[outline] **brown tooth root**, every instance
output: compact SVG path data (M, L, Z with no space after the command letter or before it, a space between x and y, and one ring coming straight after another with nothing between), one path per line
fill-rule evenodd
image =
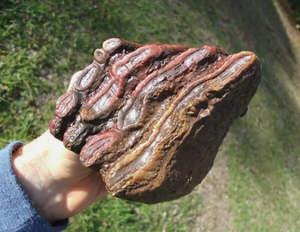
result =
M261 78L261 67L258 59L253 52L243 52L231 55L222 49L211 46L200 48L190 48L186 46L159 44L139 44L116 38L103 42L103 48L95 50L93 63L85 68L76 79L73 88L57 100L56 117L50 123L50 132L57 138L63 141L67 148L80 154L80 160L84 166L100 171L109 193L117 197L151 204L175 199L187 194L202 181L212 166L219 147L233 121L247 112L248 104L255 93Z

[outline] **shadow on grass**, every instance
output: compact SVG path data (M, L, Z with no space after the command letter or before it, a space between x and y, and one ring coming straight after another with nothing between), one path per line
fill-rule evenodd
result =
M230 130L233 136L226 150L229 157L229 163L232 183L229 194L234 202L232 206L237 214L236 221L240 230L250 230L257 231L270 230L274 231L283 230L295 231L300 224L299 213L295 213L300 204L299 198L300 160L299 156L300 150L299 142L300 138L299 122L300 118L299 109L291 86L299 86L299 69L296 65L296 52L293 48L279 15L272 1L214 1L210 3L215 5L222 16L236 26L232 30L228 30L227 38L231 38L232 42L228 41L231 49L253 50L261 59L263 66L263 79L256 95L251 102L248 113L245 118L237 121ZM240 39L243 43L234 43Z
M246 144L252 141L249 137L257 137L258 140L264 139L267 147L268 139L279 142L281 144L274 144L274 147L282 147L282 153L283 157L276 158L286 160L282 164L292 160L293 166L299 165L298 154L293 152L293 149L298 147L298 141L300 140L299 119L299 109L288 88L286 87L286 83L295 84L299 83L296 64L294 53L299 51L294 51L275 7L271 0L259 1L226 1L218 2L218 8L226 18L230 18L235 22L238 27L238 31L231 36L244 40L243 49L250 49L257 53L262 61L263 67L263 78L258 93L261 97L262 102L256 102L254 107L259 107L255 111L257 119L270 121L268 123L260 122L250 126L246 126L247 130L245 137L237 136L239 140L245 140L240 144ZM247 124L244 119L234 125L235 129L243 124ZM261 134L253 127L268 126L264 128L265 131L261 130ZM265 133L269 134L270 138L260 136ZM245 155L243 158L248 162L249 156ZM237 132L240 130L236 129L232 132ZM256 154L258 159L261 154ZM287 170L291 169L288 166ZM232 44L234 47L234 40ZM252 104L250 107L250 114Z

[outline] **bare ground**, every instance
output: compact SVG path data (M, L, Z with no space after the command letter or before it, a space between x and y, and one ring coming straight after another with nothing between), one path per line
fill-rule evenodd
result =
M197 219L195 232L208 231L235 231L233 220L234 220L234 215L230 208L229 199L227 193L228 181L230 177L229 172L227 165L227 157L220 151L217 157L216 157L214 165L212 169L201 184L194 190L194 194L201 194L203 198L202 213Z

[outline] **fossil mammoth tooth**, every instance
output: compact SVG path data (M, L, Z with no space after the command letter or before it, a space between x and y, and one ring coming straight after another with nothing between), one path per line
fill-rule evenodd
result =
M92 168L100 172L106 185L108 192L117 197L151 204L176 199L189 193L201 182L211 168L219 147L234 120L246 114L249 102L257 90L261 77L261 68L259 60L253 52L242 52L230 55L222 49L212 46L205 46L201 48L191 48L186 46L159 44L139 44L115 38L103 42L103 48L95 50L93 63L83 70L71 87L57 102L56 117L50 122L50 132L57 138L63 141L65 146L80 155L80 160L84 166Z

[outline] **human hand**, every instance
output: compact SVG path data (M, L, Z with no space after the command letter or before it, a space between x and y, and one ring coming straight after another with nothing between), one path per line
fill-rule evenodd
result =
M16 152L13 157L13 167L18 178L23 188L38 210L50 224L55 222L75 215L79 213L91 204L106 196L107 192L101 177L100 173L92 170L83 166L78 159L78 155L68 150L64 147L62 142L56 139L48 131L35 140L25 145Z

